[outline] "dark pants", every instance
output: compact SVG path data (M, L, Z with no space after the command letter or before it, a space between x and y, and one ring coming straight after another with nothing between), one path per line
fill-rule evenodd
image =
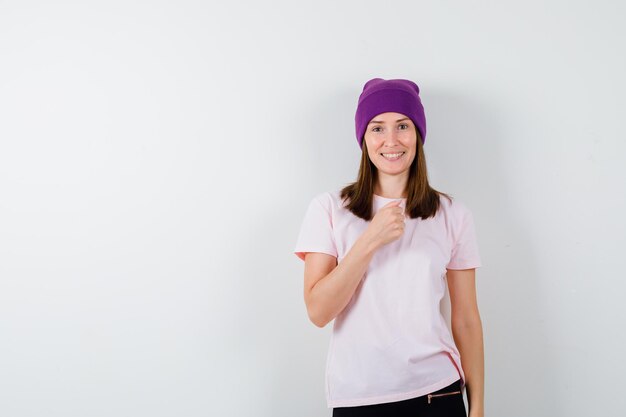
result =
M389 417L466 417L467 414L460 385L460 379L448 386L425 395L405 400L393 402L360 406L344 407L334 407L332 417L379 417L377 416ZM437 394L449 393L449 395L437 396ZM429 395L436 395L431 397L429 402Z

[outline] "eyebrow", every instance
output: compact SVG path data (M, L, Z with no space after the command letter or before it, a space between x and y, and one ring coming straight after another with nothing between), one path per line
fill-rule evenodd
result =
M381 121L373 120L369 122L369 124L376 123L383 123L383 121ZM406 117L401 119L396 120L396 122L399 122L404 120L408 120L410 118Z

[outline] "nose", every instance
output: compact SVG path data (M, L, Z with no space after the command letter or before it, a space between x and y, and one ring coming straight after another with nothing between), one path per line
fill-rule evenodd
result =
M388 144L394 144L398 142L397 137L398 133L394 130L392 129L388 135L385 135L385 142Z

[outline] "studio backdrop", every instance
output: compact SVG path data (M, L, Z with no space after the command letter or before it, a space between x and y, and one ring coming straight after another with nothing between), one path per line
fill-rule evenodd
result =
M332 323L320 329L309 320L303 297L303 262L292 253L307 205L315 194L338 189L356 179L361 154L354 135L354 112L363 83L373 77L410 79L419 84L428 125L425 149L431 186L463 201L473 213L482 262L476 280L485 347L485 415L517 417L616 415L626 408L623 387L626 315L624 310L626 231L624 116L626 112L625 5L618 1L315 1L216 2L111 0L107 1L0 1L0 415L8 417L331 416L324 399L324 370ZM441 306L449 320L449 298Z

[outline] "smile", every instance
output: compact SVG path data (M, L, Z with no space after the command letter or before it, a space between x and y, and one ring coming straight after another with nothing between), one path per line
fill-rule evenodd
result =
M383 153L379 154L381 155L386 159L390 161L395 161L401 158L405 153L406 152L402 152L398 153L391 153L387 154Z

